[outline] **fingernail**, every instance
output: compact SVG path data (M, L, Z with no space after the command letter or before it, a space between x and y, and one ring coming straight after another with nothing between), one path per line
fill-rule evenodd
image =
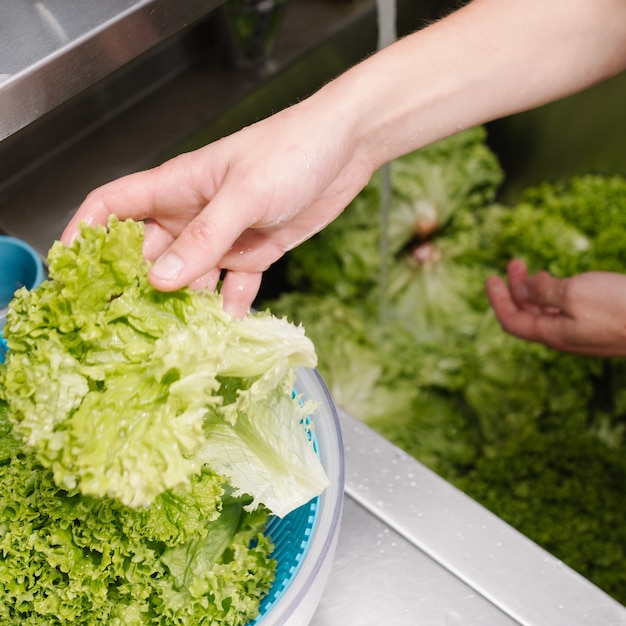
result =
M159 279L168 281L175 280L180 274L183 268L183 262L176 254L170 253L164 254L164 256L157 260L152 268L151 272L153 276Z

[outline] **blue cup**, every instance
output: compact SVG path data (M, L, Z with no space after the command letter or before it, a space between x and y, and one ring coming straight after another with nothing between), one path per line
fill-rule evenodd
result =
M36 287L45 280L46 276L43 260L31 246L22 240L11 236L0 235L0 333L4 327L6 322L7 305L13 299L14 293L23 286L30 290ZM0 363L3 359L4 349L3 340L0 340Z

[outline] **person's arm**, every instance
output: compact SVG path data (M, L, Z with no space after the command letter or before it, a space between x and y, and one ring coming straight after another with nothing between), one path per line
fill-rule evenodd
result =
M221 290L227 307L241 315L252 302L260 286L261 273L283 254L323 228L341 212L369 180L375 169L389 160L466 128L568 95L615 74L626 66L626 1L617 0L475 0L449 16L401 40L366 59L300 103L192 153L181 155L154 169L125 177L91 192L68 225L62 238L66 243L76 236L79 222L105 223L109 214L147 221L145 256L156 261L150 272L150 281L161 290L172 290L187 284L214 287L222 270L228 270Z
M556 100L586 88L619 72L626 67L626 4L620 0L475 0L448 17L378 53L327 86L318 95L336 103L347 119L353 116L355 128L351 131L362 143L374 166L463 129ZM355 99L364 103L355 107Z
M609 272L589 272L562 279L557 279L544 271L530 277L523 262L516 258L508 266L508 284L498 277L490 277L487 282L487 292L494 311L503 329L513 335L525 340L541 343L561 351L600 357L626 356L626 275Z

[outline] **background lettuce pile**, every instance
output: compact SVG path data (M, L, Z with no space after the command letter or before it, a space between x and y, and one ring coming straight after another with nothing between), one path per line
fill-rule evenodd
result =
M505 335L488 305L483 283L489 274L503 274L511 257L525 258L531 272L546 268L560 277L594 269L626 272L626 180L620 177L584 176L529 188L514 206L505 206L496 199L504 175L497 159L487 145L485 129L479 126L392 162L390 198L386 220L380 219L385 177L379 173L343 214L312 240L291 251L286 264L287 289L268 304L273 311L305 325L318 350L320 369L337 403L458 486L626 604L626 439L626 372L623 359L596 359L561 353Z
M150 287L142 256L143 224L111 218L107 227L85 228L71 247L54 244L48 256L50 278L34 291L19 290L10 306L5 334L10 352L0 368L0 621L4 624L173 625L244 625L253 619L275 576L271 542L262 534L271 513L282 516L322 492L328 480L312 445L308 419L315 407L293 394L296 367L315 365L315 351L302 329L266 313L235 320L223 311L220 295L184 289L167 295Z

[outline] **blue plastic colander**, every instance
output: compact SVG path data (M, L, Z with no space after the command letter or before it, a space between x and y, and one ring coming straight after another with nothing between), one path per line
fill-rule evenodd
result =
M5 324L6 320L7 307L17 289L25 286L29 289L35 288L45 280L45 269L43 261L34 248L24 241L20 239L6 235L0 235L0 335ZM7 348L5 339L0 336L0 363L4 362Z
M315 525L319 508L319 496L308 503L291 512L283 518L273 517L270 520L266 529L266 534L274 544L274 550L272 556L277 562L275 580L267 596L262 600L259 611L259 615L254 621L250 622L250 626L256 626L267 616L289 587L297 574L307 551Z
M319 496L294 510L283 518L275 517L270 518L265 533L274 545L272 556L277 562L274 582L268 594L262 601L259 608L259 615L254 621L250 622L250 626L254 626L260 623L270 612L286 591L297 574L308 548L316 521L319 508ZM309 441L313 440L314 448L319 458L319 453L317 440L308 428L310 424L310 417L306 417L302 425L307 428ZM292 393L293 398L297 396L295 388Z

